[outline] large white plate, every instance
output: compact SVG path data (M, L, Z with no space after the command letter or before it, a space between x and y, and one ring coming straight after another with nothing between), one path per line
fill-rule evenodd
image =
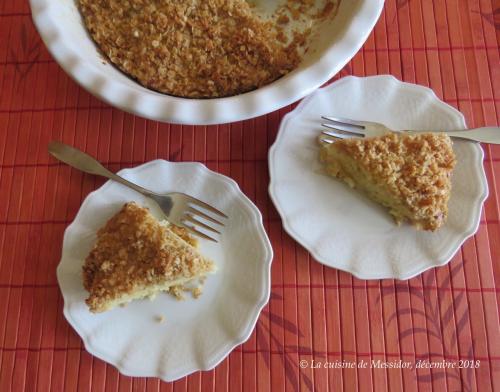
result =
M214 124L242 120L271 112L294 102L310 93L330 79L356 54L368 37L380 15L384 5L384 0L342 0L338 12L333 21L328 21L319 25L309 50L300 66L293 72L273 83L255 91L227 98L213 99L185 99L161 94L143 87L104 61L84 28L82 21L74 0L30 0L31 8L34 22L48 49L64 70L88 91L114 106L147 118L162 121L187 124Z
M435 233L419 231L408 225L396 226L386 210L344 184L323 174L317 158L318 150L316 142L321 127L320 115L328 115L380 122L395 130L410 129L432 129L440 130L463 129L467 126L461 113L439 100L429 88L400 82L392 76L377 76L365 78L346 77L306 98L297 108L283 119L278 137L269 154L270 173L271 177L270 194L282 218L286 231L309 251L320 263L347 271L360 278L367 279L389 278L408 279L430 268L443 265L449 261L467 238L475 233L479 224L482 205L488 193L483 164L483 152L479 144L463 141L454 141L454 148L458 161L452 177L452 189L447 224Z
M272 249L264 229L259 211L241 191L233 180L211 171L199 163L173 163L157 160L132 169L123 170L119 173L131 181L158 192L179 191L197 197L226 212L229 217L219 245L201 241L202 253L213 259L218 267L217 273L207 277L202 297L195 300L186 295L186 300L178 301L163 293L153 301L148 300L134 301L127 306L99 314L90 314L84 301L87 295L82 285L81 267L95 240L96 231L127 201L135 200L138 204L149 206L155 215L161 216L155 204L133 191L114 182L109 182L88 196L82 205L74 221L65 232L61 262L57 270L57 276L64 299L64 315L83 340L86 348L90 353L114 365L124 374L134 376L155 376L169 381L177 379L198 370L212 369L237 345L241 344L250 336L261 310L268 300L270 292L270 265L272 258ZM159 316L165 316L163 324L156 321Z

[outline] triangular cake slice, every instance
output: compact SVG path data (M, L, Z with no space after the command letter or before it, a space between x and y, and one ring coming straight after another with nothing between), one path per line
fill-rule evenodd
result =
M202 256L195 247L195 241L183 229L160 222L145 208L141 207L133 202L124 205L121 210L108 221L105 226L98 231L96 244L86 259L83 268L83 277L84 287L90 294L86 301L91 312L98 313L137 299L152 297L161 291L167 291L174 286L178 286L204 276L216 269L213 262Z
M387 207L397 223L407 220L419 229L434 231L444 224L449 210L447 206L451 189L451 174L456 162L450 138L445 133L389 133L379 137L342 139L329 144L323 144L320 150L320 160L324 165L328 174L343 180L350 186L364 192L375 201Z

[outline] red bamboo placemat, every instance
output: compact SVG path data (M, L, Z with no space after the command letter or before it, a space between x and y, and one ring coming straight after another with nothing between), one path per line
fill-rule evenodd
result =
M274 140L281 119L292 107L251 120L227 125L199 127L162 124L131 116L100 102L78 87L53 61L34 30L27 1L3 0L0 6L0 315L0 391L17 390L174 390L232 391L297 390L429 390L500 391L500 332L499 328L500 272L500 146L485 146L485 165L490 191L477 235L467 241L449 265L429 271L409 281L361 281L345 273L323 267L285 233L267 193L268 180L267 151ZM115 170L158 158L176 161L201 161L212 169L234 178L261 210L275 253L272 269L272 298L260 317L255 333L213 371L197 373L173 383L122 376L111 366L89 355L62 315L62 300L56 281L55 270L60 257L63 232L74 217L84 197L103 182L50 160L45 149L50 139L63 140L93 154ZM391 74L405 81L430 86L439 97L463 112L470 126L498 125L500 116L500 2L496 0L387 0L384 13L365 46L338 76ZM447 367L428 368L430 363Z

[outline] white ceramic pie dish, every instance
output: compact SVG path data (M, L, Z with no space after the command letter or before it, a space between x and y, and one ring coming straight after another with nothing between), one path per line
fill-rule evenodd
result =
M346 77L306 98L297 108L283 119L277 139L269 153L270 178L270 194L282 218L285 230L323 264L349 272L362 279L378 279L387 278L408 279L430 268L446 264L459 249L465 240L477 231L483 203L488 194L487 182L483 166L483 151L479 143L455 140L454 145L457 163L452 176L452 189L447 223L435 233L419 231L407 224L398 227L386 210L343 183L326 175L318 161L317 137L321 130L321 114L382 123L395 130L411 129L446 130L466 129L465 119L461 113L438 99L431 89L401 82L391 76L376 76L366 78Z
M252 92L226 98L201 100L177 98L146 89L103 60L85 29L74 0L30 0L33 20L48 49L64 70L86 90L108 103L121 109L150 119L167 122L187 124L208 124L223 123L242 120L265 114L290 104L307 95L330 79L351 59L364 43L379 17L384 4L384 0L342 0L338 12L333 22L323 24L308 53L299 68L276 82Z
M160 294L153 301L147 300L134 301L124 307L97 314L90 313L84 301L88 294L83 287L81 270L84 260L94 243L97 231L124 203L132 200L149 207L154 215L161 217L158 208L152 202L120 184L109 181L86 198L73 222L65 231L61 261L57 270L57 276L64 300L64 315L82 339L88 352L117 367L121 373L132 376L157 377L167 381L175 380L198 370L212 369L231 352L234 347L246 341L252 332L261 310L267 302L270 294L270 268L272 257L272 249L264 229L260 212L231 179L211 171L199 163L174 163L158 160L130 169L122 170L119 174L132 181L157 192L180 191L199 198L226 212L229 217L219 244L200 240L201 253L214 260L218 269L216 273L207 277L201 296L195 300L187 292L185 301L178 301L166 294ZM157 320L162 316L166 319L162 323Z

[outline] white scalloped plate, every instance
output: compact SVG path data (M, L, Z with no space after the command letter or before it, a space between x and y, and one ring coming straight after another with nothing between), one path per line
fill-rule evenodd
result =
M321 127L320 115L329 115L383 123L393 129L465 129L466 125L463 115L455 109L439 100L431 89L401 82L391 76L375 76L366 78L347 77L311 95L283 119L277 139L269 154L270 176L270 194L282 218L286 231L301 244L321 263L349 272L362 279L376 279L387 278L408 279L430 268L443 265L449 261L465 240L476 232L480 219L482 205L488 194L487 183L483 167L483 152L479 144L465 141L454 141L457 164L452 177L452 192L449 204L449 217L444 227L434 233L419 231L408 225L396 226L386 210L340 182L325 175L317 159L318 149L316 142Z
M132 200L149 207L156 216L161 216L157 207L150 201L120 184L108 182L85 199L74 221L65 231L61 263L57 270L57 276L64 299L64 315L83 340L87 351L117 367L121 373L132 376L159 377L169 382L199 370L212 369L229 354L233 348L247 340L253 329L261 310L267 302L270 294L270 266L272 258L272 249L264 229L260 212L242 192L233 180L209 170L199 163L174 163L156 160L132 169L123 170L119 173L131 181L158 192L179 191L199 198L226 212L229 217L219 245L201 240L201 252L214 260L218 268L216 274L208 276L201 297L195 300L187 296L183 302L161 293L155 300L135 301L123 308L119 308L100 314L90 314L84 301L87 295L82 283L81 270L83 262L95 240L96 231L126 202ZM164 315L165 321L161 323L156 319Z
M86 32L74 0L30 0L33 20L47 48L64 70L83 87L96 96L110 104L126 111L154 120L176 123L191 124L217 124L247 119L268 113L290 104L312 92L334 76L356 53L367 39L383 9L384 0L342 0L338 12L333 21L323 23L319 26L306 56L298 68L284 77L269 85L251 92L227 98L201 100L177 98L146 89L104 61Z

